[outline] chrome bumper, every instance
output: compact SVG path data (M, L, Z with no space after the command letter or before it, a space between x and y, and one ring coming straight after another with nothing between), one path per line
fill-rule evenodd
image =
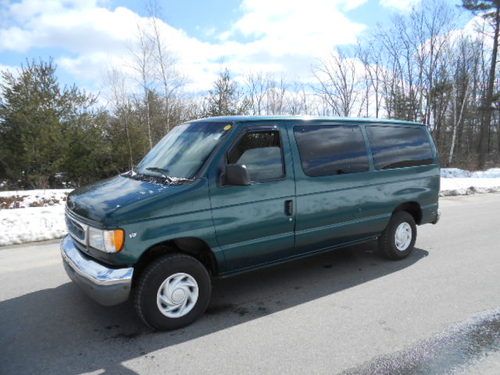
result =
M68 234L61 242L60 248L65 269L69 277L88 295L100 304L108 306L115 305L124 302L128 299L131 288L133 272L134 268L125 268L115 269L104 266L88 257L76 248L72 239Z

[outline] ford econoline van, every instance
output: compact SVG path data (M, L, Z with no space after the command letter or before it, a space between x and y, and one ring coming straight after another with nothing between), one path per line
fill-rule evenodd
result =
M74 191L68 197L66 211L68 234L61 242L63 263L70 278L95 300L104 305L119 304L131 298L139 316L150 327L161 330L175 329L187 325L203 314L210 302L211 280L367 241L378 240L379 251L384 257L395 260L407 257L413 250L419 225L437 222L440 175L436 148L426 127L418 123L383 120L294 117L235 117L202 118L174 127L144 158L134 169L120 175Z

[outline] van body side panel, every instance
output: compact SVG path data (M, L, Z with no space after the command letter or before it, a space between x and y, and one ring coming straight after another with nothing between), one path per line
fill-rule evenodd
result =
M424 224L434 222L438 214L438 204L440 185L440 168L439 168L437 151L431 136L427 129L423 126L411 126L408 128L403 127L399 127L399 129L419 129L425 133L425 138L431 151L431 160L423 162L422 165L383 169L376 169L374 164L374 169L369 182L375 187L366 204L366 213L368 217L380 217L387 214L386 220L382 220L380 224L383 231L393 211L402 204L407 203L417 203L421 210L422 216L419 224ZM369 131L370 127L381 128L376 124L364 125L366 135ZM367 137L368 146L372 151L373 145L369 137ZM391 128L398 129L393 125L383 125L382 128Z
M303 176L297 179L297 208L296 231L296 245L301 251L306 252L319 248L336 245L340 243L353 241L362 237L367 237L372 233L377 231L380 219L374 218L367 219L365 213L365 202L370 195L372 187L366 184L370 176L370 172L359 173L333 176L311 177Z
M394 210L401 204L412 202L418 203L422 210L422 220L420 224L428 223L434 220L438 207L439 181L439 167L435 165L420 166L387 170L373 171L370 175L369 182L367 181L371 188L364 197L363 208L363 221L370 221L371 225L366 227L371 231L367 234L378 236L385 228Z
M433 222L437 216L439 189L439 166L436 164L380 170L375 170L371 153L369 152L370 170L366 172L360 172L337 175L310 177L305 174L300 163L300 157L297 143L293 141L292 148L295 160L299 160L295 165L297 204L296 231L296 247L303 252L309 252L319 248L337 245L355 240L375 238L379 236L387 225L394 210L401 204L411 202L418 203L422 210L421 224ZM294 140L293 128L289 129L290 138ZM363 130L368 151L370 151L369 143Z
M127 237L126 242L128 242L126 254L136 261L144 251L156 245L166 241L182 238L196 238L205 242L211 250L218 264L224 264L224 255L217 246L214 234L211 217L210 210L204 210L173 216L163 217L138 223L131 224L124 228L127 234L132 233L138 233L137 237L131 239Z
M210 185L210 196L212 211L212 217L215 229L218 248L223 251L226 262L220 269L221 273L231 272L268 263L291 256L294 250L294 219L285 214L285 201L294 199L295 186L289 142L284 127L279 127L285 167L285 177L272 181L253 183L247 186L222 186L220 177L225 163L225 154L234 144L243 132L253 130L243 125L239 125L240 130L226 146L218 157L218 163L214 163L209 177Z

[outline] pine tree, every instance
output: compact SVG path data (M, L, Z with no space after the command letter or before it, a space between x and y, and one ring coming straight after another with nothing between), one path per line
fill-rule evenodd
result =
M79 90L75 86L67 87L60 87L55 74L56 68L52 61L45 62L28 61L17 73L9 72L2 72L3 81L0 87L0 95L2 99L0 106L0 177L18 181L29 187L47 187L55 174L62 171L63 166L68 164L66 157L66 150L70 149L72 128L81 126L90 120L89 109L95 102L95 98Z
M220 73L217 79L214 83L214 87L209 92L205 113L206 117L215 116L234 115L245 114L248 107L247 100L243 98L239 90L238 84L232 80L228 69L227 68L222 72Z

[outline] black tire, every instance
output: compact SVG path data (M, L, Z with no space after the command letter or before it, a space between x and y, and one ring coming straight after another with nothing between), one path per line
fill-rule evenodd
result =
M393 214L387 226L378 241L379 252L384 257L393 260L397 260L405 258L413 251L417 235L417 230L415 221L412 215L405 211L398 211ZM396 229L403 223L408 223L411 229L411 241L407 247L403 250L398 249L396 242Z
M159 330L174 330L189 325L204 313L209 303L211 294L211 282L209 274L203 264L196 259L187 255L175 253L163 256L155 260L149 265L146 268L139 277L134 290L134 306L138 315L145 324L154 329ZM177 318L169 317L163 314L160 309L157 302L157 294L160 287L165 280L176 273L184 273L194 278L198 286L198 297L192 309L185 315Z

